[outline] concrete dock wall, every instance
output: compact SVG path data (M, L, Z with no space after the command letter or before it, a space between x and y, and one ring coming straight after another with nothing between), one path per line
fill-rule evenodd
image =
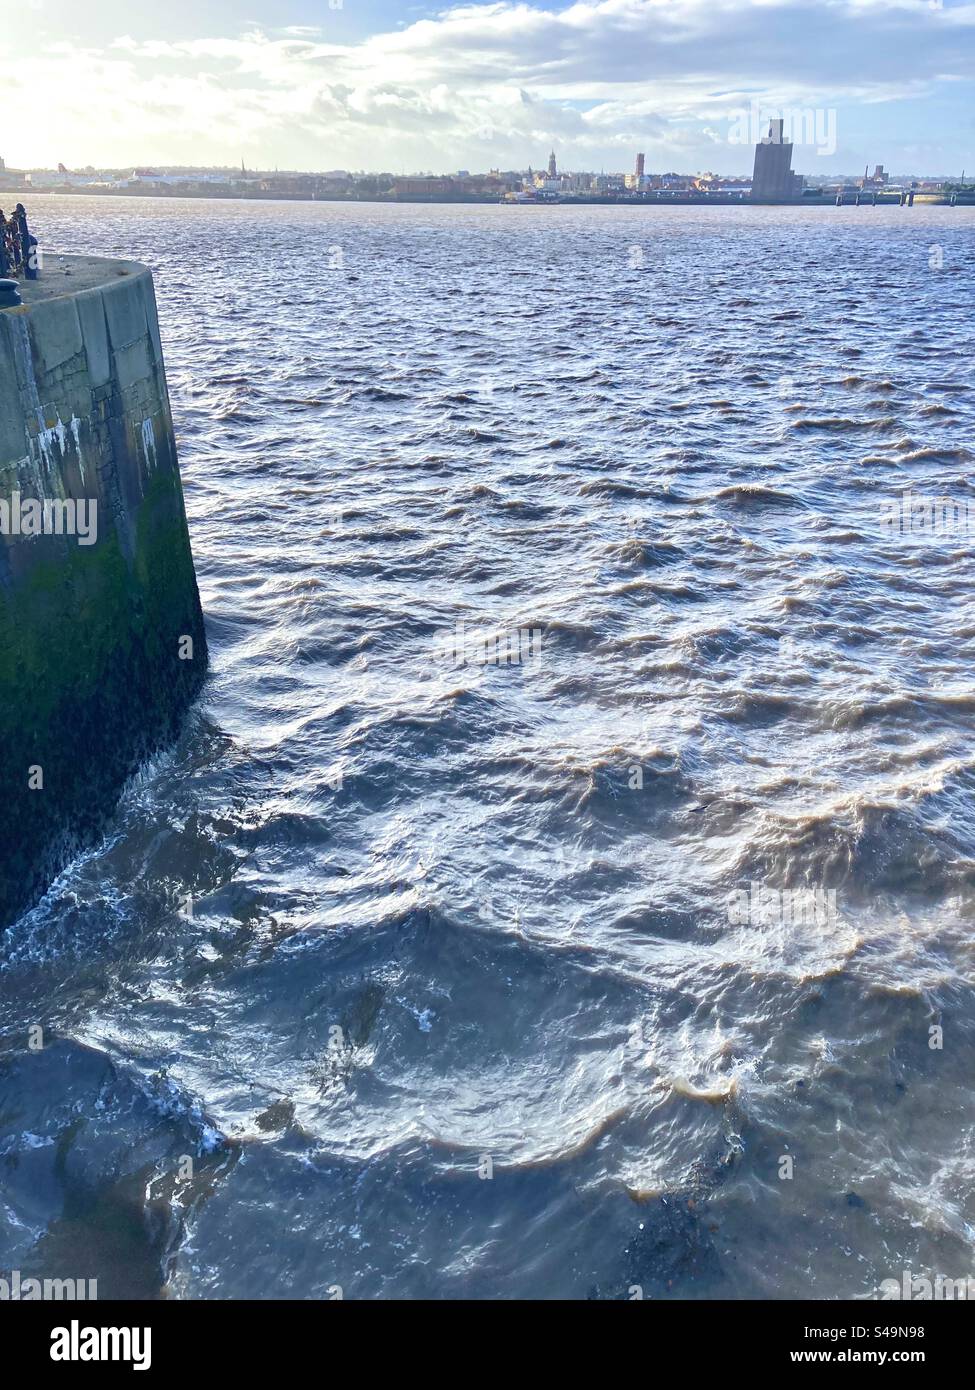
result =
M204 679L207 657L202 615L189 543L151 274L135 263L69 257L35 284L23 285L24 305L0 313L0 928L37 898L69 857L101 833L125 780L144 758L174 736L183 713Z

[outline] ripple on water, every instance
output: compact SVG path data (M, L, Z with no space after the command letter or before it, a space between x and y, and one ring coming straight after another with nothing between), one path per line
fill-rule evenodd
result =
M958 275L931 276L926 253L942 210L879 210L842 228L817 209L546 209L253 204L49 197L33 213L45 242L144 259L154 265L192 534L214 661L206 693L175 748L132 781L107 842L75 863L0 944L0 1150L7 1175L0 1212L0 1266L49 1274L92 1250L100 1290L222 1297L314 1296L620 1298L637 1282L652 1296L853 1297L908 1268L971 1271L975 1214L969 1151L975 1035L970 936L975 864L971 761L973 582L966 534L924 543L879 523L904 492L966 497L974 398L966 382L975 217L951 210ZM457 633L497 637L540 630L540 660L485 665ZM884 263L883 332L862 300L863 265ZM776 1179L784 1151L804 1163L801 1204ZM653 269L626 279L630 245L653 234ZM40 1019L50 1045L25 1055L23 1031ZM818 918L790 890L834 892ZM740 910L756 886L772 894L759 921ZM253 300L253 283L297 284L296 293ZM194 1157L193 1182L173 1183L178 1156ZM930 1026L944 1022L952 1046L930 1048Z

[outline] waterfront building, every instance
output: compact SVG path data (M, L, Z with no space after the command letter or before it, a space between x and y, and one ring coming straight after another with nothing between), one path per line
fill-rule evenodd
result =
M784 119L773 119L770 123L768 136L756 145L751 195L753 200L777 202L793 201L801 197L803 182L800 176L791 171L793 144L784 137Z
M868 170L869 166L865 166L863 178L859 182L861 188L866 189L881 189L886 187L888 183L888 176L882 164L876 165L872 175L868 174Z
M614 194L623 192L625 188L625 177L618 175L609 175L601 174L592 178L591 185L591 191L600 194Z
M645 173L645 157L644 153L637 153L634 172L625 175L624 182L627 190L639 192L647 191L651 184Z

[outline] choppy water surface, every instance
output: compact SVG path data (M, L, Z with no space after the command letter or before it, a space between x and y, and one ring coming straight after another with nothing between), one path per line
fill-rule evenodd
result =
M906 491L974 506L971 373L975 214L964 209L550 209L281 205L54 198L36 200L33 217L48 248L126 255L154 266L213 676L179 743L128 789L108 841L72 868L0 944L0 1268L100 1278L99 1293L155 1296L477 1298L689 1297L855 1297L904 1271L975 1274L974 617L971 534L893 535L882 519ZM442 650L461 621L467 637L542 629L540 661L457 665ZM815 920L728 910L729 892L819 889ZM45 1027L44 1050L25 1049L29 1025Z

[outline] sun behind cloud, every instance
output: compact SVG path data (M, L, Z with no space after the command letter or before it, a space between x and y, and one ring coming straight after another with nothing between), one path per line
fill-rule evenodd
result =
M122 166L149 161L172 164L237 164L242 157L253 167L427 170L523 166L555 144L566 167L622 167L636 148L645 149L652 167L708 167L732 173L743 160L728 138L729 120L744 105L828 107L841 111L835 168L857 167L882 105L886 143L876 156L948 169L964 163L972 135L975 4L933 6L926 0L594 0L559 7L501 3L457 7L397 28L381 27L351 43L330 40L327 15L320 29L300 22L284 0L280 29L252 27L204 38L85 38L85 15L79 11L77 42L45 38L40 27L29 44L14 39L2 151L10 165Z

